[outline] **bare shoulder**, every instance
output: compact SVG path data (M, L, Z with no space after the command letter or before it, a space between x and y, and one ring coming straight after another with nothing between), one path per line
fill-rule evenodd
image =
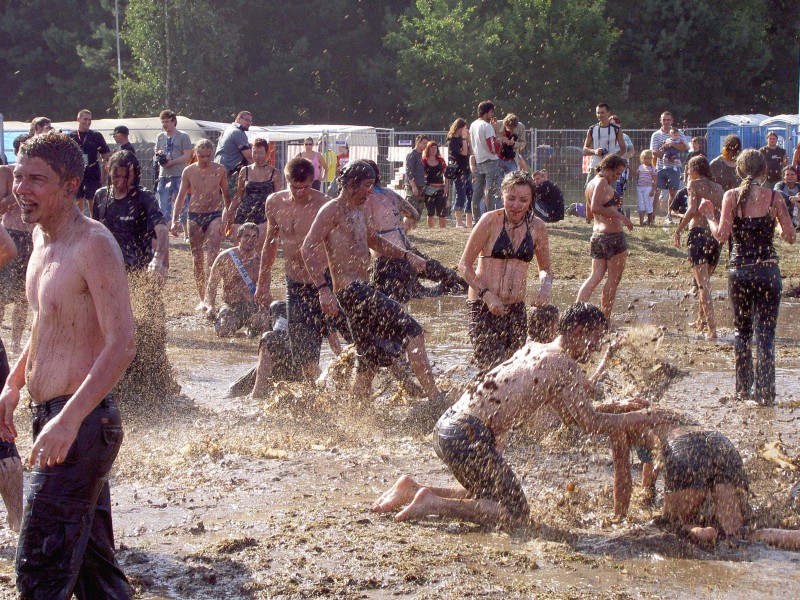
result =
M287 190L271 193L266 200L265 209L267 213L273 213L278 210L285 200L289 197L291 192Z
M534 214L531 219L530 225L530 229L536 232L540 232L547 233L547 228L546 223L540 218Z
M198 167L197 163L193 163L185 167L182 174L185 176L189 177L197 171Z
M212 166L216 174L224 174L227 178L227 169L222 165L218 163L212 162Z
M324 206L328 202L332 200L332 198L326 194L320 191L316 190L312 190L312 194L311 195L312 201L320 207Z

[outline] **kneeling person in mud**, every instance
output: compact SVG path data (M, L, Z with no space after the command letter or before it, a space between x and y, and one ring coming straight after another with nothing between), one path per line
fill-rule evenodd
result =
M222 165L212 162L215 147L208 139L202 139L194 146L198 162L185 168L182 175L180 187L173 211L171 233L177 237L181 230L180 217L187 195L189 195L189 207L188 220L190 245L193 259L194 276L201 303L196 308L202 309L205 295L208 270L219 252L223 232L222 209L230 206L231 202L227 182L227 172ZM207 257L204 259L203 250L205 244Z
M221 280L223 288L223 304L216 313L214 324L216 334L221 337L231 336L245 326L255 336L266 330L269 325L269 317L266 310L259 308L254 301L256 286L253 280L257 278L260 258L258 250L259 232L258 226L253 223L245 223L237 227L236 235L238 242L238 246L221 252L212 265L205 296L204 307L209 316L214 316L217 290Z
M481 524L524 525L529 515L529 507L521 484L502 453L505 435L518 423L536 418L537 409L547 405L567 424L575 424L588 433L610 433L638 422L651 420L646 413L630 412L624 415L605 414L616 409L615 403L593 408L591 400L593 388L618 345L611 343L595 373L587 379L576 361L586 361L598 347L607 326L607 319L597 307L577 302L565 311L558 323L559 336L549 344L528 343L505 362L491 370L477 385L469 388L455 404L442 415L434 429L434 449L464 488L428 488L405 475L371 507L374 512L389 512L409 505L394 517L398 521L422 518L431 515L460 518Z
M741 458L735 446L720 432L706 429L681 413L663 410L652 411L658 421L651 423L642 422L610 433L614 468L614 507L616 517L624 517L628 511L632 488L630 465L630 449L635 447L645 467L658 462L652 478L654 483L659 471L663 472L665 488L663 514L657 521L674 527L697 543L713 543L721 535L741 538L791 550L800 550L800 530L766 529L749 529L746 525L748 487ZM713 513L711 525L702 525L701 507L710 498Z
M367 284L371 248L386 256L406 259L419 273L425 269L425 260L398 245L389 242L367 226L364 206L373 189L376 176L372 166L364 161L353 161L342 170L339 180L341 192L337 198L326 203L317 215L303 243L302 254L317 289L322 310L333 317L341 312L347 317L358 355L357 370L353 385L353 394L358 398L368 398L377 367L389 365L405 351L412 369L419 380L429 400L438 399L439 395L425 348L423 329L398 303ZM331 274L332 284L326 280L319 257L324 248Z

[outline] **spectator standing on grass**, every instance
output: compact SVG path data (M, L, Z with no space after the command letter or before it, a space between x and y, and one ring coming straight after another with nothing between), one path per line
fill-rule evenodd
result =
M587 177L587 185L596 175L595 167L599 164L603 157L609 154L617 154L624 157L627 149L620 127L611 121L611 109L607 103L599 103L596 108L596 115L599 122L587 130L583 151L583 156L591 156L589 173Z
M253 121L253 115L248 111L239 111L233 123L226 128L218 141L214 155L214 161L223 165L226 169L228 174L227 179L228 189L230 197L235 196L238 186L238 177L240 168L254 162L251 146L246 132L248 131Z
M472 228L472 215L471 211L472 195L471 175L469 165L470 143L466 121L459 117L452 124L447 136L448 152L448 163L457 167L457 174L453 181L455 188L456 195L454 207L454 213L456 221L456 228ZM466 226L463 220L466 216Z
M135 158L136 154L135 147L129 142L129 128L123 125L118 125L113 131L113 137L115 141L119 146L117 150L126 150L132 153Z
M82 109L76 116L78 124L77 129L68 135L80 146L83 155L84 165L84 172L80 187L77 193L77 203L83 213L87 202L91 214L93 198L96 192L105 182L105 163L110 155L110 151L102 134L90 129L92 121L92 113L87 109Z
M630 165L635 155L635 148L631 139L626 133L622 132L622 137L626 147L625 151L622 155ZM630 168L627 168L616 184L616 191L620 196L624 196L630 177ZM616 115L611 115L610 121L622 130L622 125L620 117Z
M429 141L426 146L423 158L423 162L425 173L425 183L424 194L427 213L427 227L432 229L435 225L434 216L438 217L439 228L446 228L446 219L448 188L448 181L444 176L446 162L440 153L438 144L434 141Z
M498 196L500 183L498 147L496 134L492 122L495 106L493 102L486 100L478 104L478 117L469 127L470 141L473 153L470 164L473 175L473 198L472 211L474 222L478 221L482 213L494 209L494 199Z
M499 178L501 182L506 174L514 171L521 170L517 160L518 155L522 153L526 145L525 127L514 113L510 113L500 122L493 123L497 138L500 143L499 168Z
M415 139L415 146L407 155L405 161L405 178L406 200L420 213L424 203L425 171L422 159L424 151L430 138L422 134L418 134Z
M326 165L324 157L318 152L314 150L314 141L312 137L307 137L304 141L304 150L299 153L298 155L311 161L314 168L314 180L312 184L312 189L321 190L321 182L326 179Z
M660 116L661 127L651 135L650 148L657 160L656 166L657 188L654 203L654 213L658 211L659 190L666 189L669 193L669 205L680 187L680 172L674 168L673 164L665 164L664 155L669 153L672 158L675 153L687 150L687 145L677 129L677 135L670 135L674 120L671 112L665 111ZM668 210L667 213L666 222L671 224L673 222Z
M640 156L640 163L637 169L637 208L639 215L640 226L645 225L645 216L647 219L646 225L652 225L654 221L654 204L656 189L656 176L655 169L652 164L653 158L652 150L643 150Z
M767 164L767 169L765 187L772 188L781 181L781 176L783 167L787 166L788 162L786 151L782 148L778 146L778 136L774 131L770 131L767 135L766 140L767 144L758 150L763 154Z

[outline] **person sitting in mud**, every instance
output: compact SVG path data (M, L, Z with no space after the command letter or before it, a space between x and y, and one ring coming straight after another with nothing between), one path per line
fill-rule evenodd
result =
M383 256L372 249L371 253L375 260L373 266L371 283L377 290L400 303L404 304L417 295L438 295L452 293L465 293L468 287L466 281L455 272L421 252L412 245L405 233L419 221L419 213L411 204L389 189L380 187L380 172L377 164L370 160L365 160L373 167L376 177L374 191L368 198L365 207L367 222L372 229L389 241L423 258L426 262L425 270L418 274L405 259ZM424 290L418 282L419 277L439 283L432 291Z
M623 430L619 429L610 433L614 468L614 511L618 518L624 517L629 507L632 488L630 466L630 448L636 448L645 465L659 462L653 473L653 483L660 472L664 474L665 489L663 515L654 521L673 526L697 543L714 543L720 535L741 538L791 550L800 550L800 531L765 528L748 530L745 515L749 510L747 500L748 488L741 457L733 444L720 432L705 429L689 418L677 412L659 410L653 412L656 422L631 424ZM701 526L701 507L710 498L713 514L713 525Z
M590 245L590 255L592 259L591 275L584 281L578 293L576 301L587 302L598 285L606 276L606 283L603 287L600 306L606 317L610 318L617 289L621 280L628 253L623 228L633 229L633 224L628 217L619 210L624 200L616 192L614 187L616 182L627 167L627 162L618 155L610 154L603 158L597 166L596 176L588 184L585 191L587 219L594 220L593 232Z
M180 187L173 210L171 231L174 236L178 236L181 230L180 217L187 195L189 195L189 240L193 259L194 275L200 302L197 306L197 310L203 310L208 270L218 254L224 230L222 215L223 207L229 207L231 202L227 181L227 172L222 165L212 162L215 147L208 139L201 139L195 146L197 162L186 167L182 174ZM205 244L207 256L204 260L203 249Z
M469 311L469 334L474 347L474 360L480 369L487 370L508 358L525 343L527 323L525 300L529 265L535 257L539 272L540 287L532 302L533 306L543 306L550 303L552 290L552 277L547 229L545 223L534 215L531 208L535 191L535 183L529 174L518 171L507 174L501 185L504 208L485 213L472 231L460 260L459 269L470 286L467 303Z
M267 200L266 208L267 228L266 239L261 254L261 261L255 295L256 302L263 307L272 304L271 283L271 270L277 256L279 242L283 250L286 281L290 344L292 356L302 367L306 380L313 381L320 375L319 361L322 339L336 328L327 323L319 299L319 291L301 252L301 247L319 211L330 198L322 192L313 189L314 167L310 160L299 156L290 160L285 167L285 174L289 189L272 194ZM267 397L272 368L271 355L262 346L259 351L259 362L253 393L253 397ZM314 257L319 262L313 266L325 273L325 256ZM336 354L342 352L338 340L331 344Z
M593 408L591 398L593 388L619 344L610 343L595 373L587 379L576 361L586 361L598 347L607 327L607 319L596 306L578 302L569 307L558 320L559 336L548 345L529 343L483 377L477 385L470 386L456 403L442 415L434 429L434 449L464 488L458 489L424 487L405 474L373 504L372 511L383 513L408 506L394 517L399 521L422 518L431 515L460 518L481 524L524 525L530 510L521 484L502 454L505 437L514 426L532 419L541 406L550 406L564 423L577 425L586 433L610 433L641 422L650 423L653 419L644 412L628 412L622 415L608 414L625 406L615 403ZM640 402L631 406L640 408L645 405Z
M707 326L706 340L715 340L717 336L710 278L718 263L721 251L721 246L714 237L709 228L707 219L698 211L701 200L708 199L718 212L722 207L723 188L712 181L708 162L705 156L696 156L690 160L687 166L689 181L687 187L689 195L687 210L674 231L674 246L680 248L682 231L688 224L689 230L687 241L688 255L699 294L699 307L697 320L691 325L700 332Z
M427 262L402 246L392 243L367 226L364 207L375 183L375 170L366 161L352 161L344 168L339 177L340 195L324 205L317 215L302 245L302 254L319 295L319 301L323 311L329 316L346 315L358 356L352 391L357 399L368 399L375 374L379 366L388 366L405 352L412 369L429 400L434 413L440 394L436 385L425 347L423 328L403 308L401 304L379 292L367 283L371 248L386 256L406 259L415 270L423 272ZM332 281L326 279L323 264L326 253Z
M267 312L255 304L254 297L256 286L252 278L257 278L260 258L258 250L259 234L258 226L253 223L244 223L237 228L236 235L238 246L220 252L211 268L204 300L204 308L210 318L214 318L215 333L222 338L234 335L240 328L247 327L248 335L255 336L265 331L269 325ZM220 281L223 287L223 304L217 313L215 308L217 291Z
M558 336L558 330L559 312L557 307L551 304L549 304L539 307L531 307L528 317L528 341L531 341L544 344L550 343Z

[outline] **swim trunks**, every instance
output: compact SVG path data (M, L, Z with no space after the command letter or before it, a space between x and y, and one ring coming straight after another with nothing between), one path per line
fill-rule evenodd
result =
M412 298L416 274L414 269L405 258L395 258L384 256L380 256L374 261L371 283L376 290L398 302L404 304Z
M590 256L594 259L603 259L607 260L617 255L627 251L627 246L624 233L619 232L615 233L595 233L591 236L590 243Z
M720 257L721 247L719 243L713 236L709 229L702 227L694 227L689 230L687 241L688 259L692 265L708 264L711 267L715 267L718 263Z
M662 452L665 481L665 491L670 492L688 489L711 489L717 484L730 484L746 490L747 486L741 457L731 442L721 433L714 431L694 431L681 434L670 440L665 444Z
M467 300L469 316L469 335L474 348L474 361L480 369L487 370L504 361L525 344L527 332L527 316L524 302L507 305L508 313L500 316L492 314L483 300Z
M319 301L319 292L314 284L305 284L287 279L287 303L289 344L294 361L300 364L315 363L319 362L322 339L327 333L326 320Z
M434 428L433 436L434 450L473 499L485 499L497 502L508 514L512 521L521 521L529 516L529 507L522 487L513 471L497 448L494 433L475 416L454 413L453 409L449 409L439 420Z
M25 280L28 262L32 252L32 234L27 231L12 229L7 230L17 249L17 256L0 270L0 298L5 304L17 301L25 301Z
M336 294L338 301L346 316L357 352L357 370L363 371L389 365L403 353L411 340L424 332L419 323L404 310L401 304L379 292L369 285L359 281L354 281Z
M214 211L210 212L189 212L187 217L202 229L203 233L206 233L209 227L214 220L222 217L222 211Z

